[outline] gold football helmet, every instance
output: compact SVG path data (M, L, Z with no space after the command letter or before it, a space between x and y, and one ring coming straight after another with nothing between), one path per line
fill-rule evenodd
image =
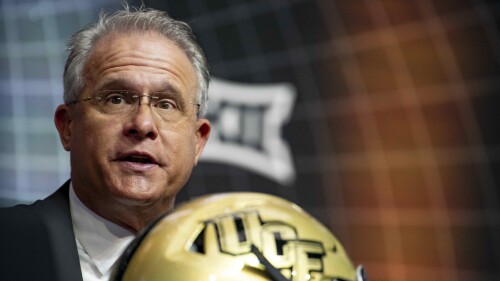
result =
M338 240L324 226L298 206L281 198L261 193L224 193L204 196L181 205L172 212L153 223L132 242L122 256L114 275L114 281L135 281L139 280L158 281L258 281L265 280L286 281L366 281L362 267L355 268Z

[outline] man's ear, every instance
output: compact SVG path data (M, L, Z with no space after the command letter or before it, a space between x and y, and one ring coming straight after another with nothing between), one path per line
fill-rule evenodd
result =
M196 150L195 165L196 165L201 154L208 140L210 133L211 129L211 125L208 119L205 119L201 118L197 120L196 143Z
M61 142L63 146L66 151L70 151L71 149L72 120L71 109L67 104L62 104L57 107L55 112L54 119L55 125L58 131Z

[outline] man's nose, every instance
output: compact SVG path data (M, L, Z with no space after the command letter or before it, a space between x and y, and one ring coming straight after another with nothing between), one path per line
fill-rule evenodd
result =
M137 107L131 114L124 127L124 135L138 139L149 138L153 140L157 138L158 134L157 120L155 118L154 114L150 105L150 98L147 96L142 96L136 105Z

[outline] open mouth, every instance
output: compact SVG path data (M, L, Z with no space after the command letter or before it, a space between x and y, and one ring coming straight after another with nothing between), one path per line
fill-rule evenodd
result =
M154 164L153 160L148 157L144 156L131 155L122 159L122 161L132 162L136 163L147 164Z
M132 154L134 153L130 154L124 155L118 159L119 161L135 163L140 164L158 164L156 160L152 157L148 155L142 154Z

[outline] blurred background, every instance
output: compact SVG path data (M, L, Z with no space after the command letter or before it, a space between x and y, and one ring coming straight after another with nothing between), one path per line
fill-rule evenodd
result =
M364 1L332 0L188 0L184 1L144 0L147 6L167 10L172 17L189 22L205 51L215 78L210 116L214 124L214 137L206 156L195 170L189 183L179 196L178 202L207 193L233 191L258 191L282 196L299 204L330 228L343 243L354 262L364 264L372 281L500 280L500 141L498 109L500 105L500 2L481 0L368 0ZM66 56L65 43L73 33L95 19L101 10L110 12L121 6L119 1L40 0L36 1L0 0L0 207L46 197L69 178L69 156L61 147L52 119L54 110L62 101L62 71Z

